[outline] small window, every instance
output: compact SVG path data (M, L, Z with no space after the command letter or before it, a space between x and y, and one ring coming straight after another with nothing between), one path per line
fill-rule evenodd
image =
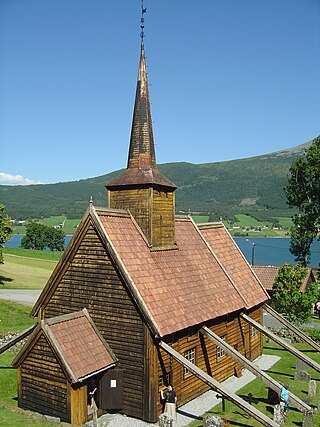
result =
M217 348L217 360L220 360L224 355L225 357L225 352L223 348L218 345ZM226 337L225 335L223 336L220 337L220 338L225 341Z
M251 337L253 338L258 336L259 335L259 331L253 326L251 326Z
M190 362L194 364L195 364L195 362L196 348L192 348L184 352L184 357ZM191 372L186 368L184 368L184 377L191 375Z

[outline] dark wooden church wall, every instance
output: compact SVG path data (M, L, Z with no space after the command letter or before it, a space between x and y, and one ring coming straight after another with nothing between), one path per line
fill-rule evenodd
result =
M225 354L218 360L217 347L213 342L202 336L196 327L193 331L190 328L178 334L165 337L165 341L181 354L184 355L186 351L195 348L196 350L196 356L195 361L196 365L220 382L235 374L240 374L242 367L232 357ZM216 321L207 322L206 326L221 337L225 337L226 342L234 347L242 354L246 352L248 357L252 360L261 355L262 351L262 343L261 334L251 338L251 330L247 325L241 324L237 315L221 317L218 322ZM171 371L171 380L175 388L179 400L178 404L181 405L191 400L200 394L208 390L209 387L191 374L185 374L183 369L178 362L173 359L164 351L160 349L160 356L158 362L158 376ZM262 321L262 307L254 309L249 316L260 322ZM158 398L158 412L161 412L163 406Z
M80 310L87 308L97 327L112 349L119 360L118 367L124 371L123 380L124 389L123 400L124 404L123 411L128 415L136 417L142 417L143 386L144 338L143 322L125 288L93 227L90 225L81 243L63 276L55 292L45 310L45 317L49 318L55 316Z
M19 406L24 409L30 410L44 414L59 417L62 421L69 422L69 411L67 407L67 380L51 349L44 336L42 334L24 361L19 369L20 380L19 383Z

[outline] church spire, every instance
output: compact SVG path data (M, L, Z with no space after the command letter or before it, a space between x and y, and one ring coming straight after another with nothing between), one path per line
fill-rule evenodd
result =
M106 184L108 192L108 204L111 209L128 209L139 226L152 250L164 250L176 248L175 241L175 198L174 193L176 186L158 170L156 160L150 104L144 47L144 20L143 16L146 10L142 5L141 30L141 44L138 76L134 108L127 166L126 170Z
M143 39L142 37L138 77L134 109L129 150L128 161L127 168L133 168L137 167L143 169L156 168L156 161L151 114L146 65Z

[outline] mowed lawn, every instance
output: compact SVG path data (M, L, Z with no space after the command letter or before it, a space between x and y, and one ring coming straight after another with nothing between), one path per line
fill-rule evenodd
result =
M0 264L0 289L42 289L50 276L58 261L54 260L41 259L15 255L7 253L4 253L4 264Z

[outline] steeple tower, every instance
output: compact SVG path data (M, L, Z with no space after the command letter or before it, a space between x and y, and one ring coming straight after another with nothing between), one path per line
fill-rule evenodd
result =
M174 225L175 207L174 192L177 187L158 170L156 162L148 85L144 47L144 26L140 25L142 29L139 69L129 149L127 168L124 172L105 185L108 191L108 203L110 208L125 209L129 210L142 230L151 248L161 250L175 247L175 238Z

